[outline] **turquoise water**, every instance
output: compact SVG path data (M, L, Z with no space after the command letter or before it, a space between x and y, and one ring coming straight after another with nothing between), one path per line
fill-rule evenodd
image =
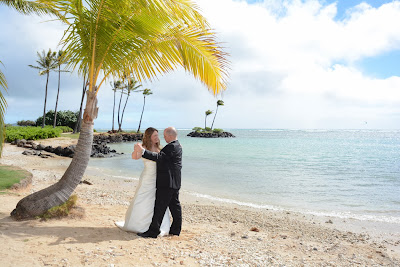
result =
M208 139L185 137L189 130L179 130L179 139L183 147L183 189L204 197L261 208L292 210L301 212L367 220L400 223L400 130L229 130L237 137L228 139ZM111 176L126 178L138 177L143 167L143 162L130 159L133 143L111 144L116 151L128 153L120 157L105 159L91 159L90 165Z

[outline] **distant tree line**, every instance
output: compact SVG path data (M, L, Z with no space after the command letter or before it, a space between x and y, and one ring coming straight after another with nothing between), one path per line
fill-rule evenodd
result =
M74 112L69 110L63 111L57 111L57 115L55 115L55 111L51 110L45 114L45 125L49 125L54 127L54 125L59 126L67 126L73 129L78 121L79 111ZM42 126L43 118L43 116L38 117L36 121L28 120L22 120L17 122L18 127L19 126ZM55 118L57 118L56 122Z

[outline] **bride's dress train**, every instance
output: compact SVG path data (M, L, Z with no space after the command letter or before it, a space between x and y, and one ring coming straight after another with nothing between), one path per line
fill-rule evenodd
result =
M139 180L139 183L133 199L130 204L125 216L125 221L115 223L118 227L125 231L140 233L147 231L151 223L154 211L156 188L156 162L142 158L144 164L144 168ZM170 221L169 210L167 207L160 229L160 236L168 235L170 228Z

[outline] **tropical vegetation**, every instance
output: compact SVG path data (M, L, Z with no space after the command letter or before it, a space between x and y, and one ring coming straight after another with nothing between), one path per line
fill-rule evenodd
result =
M20 120L22 121L17 121L17 125L20 126L36 126L36 122L35 121L27 120Z
M42 128L44 128L45 124L46 104L47 102L48 84L50 72L51 71L57 68L57 63L55 59L56 53L57 52L52 52L50 48L46 54L45 50L43 50L41 54L37 51L38 60L36 61L38 65L39 66L28 65L28 66L39 70L39 75L46 75L45 97L44 102L44 106L42 120L43 118L42 124Z
M225 131L222 129L216 128L212 130L210 127L203 128L199 127L194 127L192 130L195 132L212 133L221 133Z
M59 137L61 133L68 132L72 132L71 128L63 126L59 126L53 129L52 126L47 126L43 128L41 127L36 127L28 126L24 127L18 126L12 126L10 127L6 127L6 142L11 142L18 139L32 140L45 139L50 138Z
M60 49L56 55L55 53L55 58L54 58L56 65L58 68L58 87L56 101L54 116L54 119L53 128L55 128L57 124L57 112L58 102L59 98L60 88L61 72L66 72L65 70L61 70L61 66L65 63L65 59L64 52L61 50Z
M213 113L211 110L207 110L206 112L205 110L205 129L207 129L207 125L206 127L207 123L207 117Z
M128 77L124 75L123 82L119 89L121 90L121 94L118 111L118 123L119 129L118 127L118 132L122 132L122 124L125 111L131 92L139 92L138 88L139 89L142 85L138 83L140 82L134 80L132 77ZM121 102L123 94L125 94L126 95L125 104L120 117L120 114Z
M151 80L161 74L169 72L181 66L199 80L213 93L217 94L226 88L228 62L225 54L215 39L215 35L211 30L209 24L199 12L193 2L185 0L150 0L146 1L128 0L117 1L111 0L84 1L74 0L59 0L47 1L43 0L38 2L45 3L59 14L66 16L61 18L67 25L62 44L68 60L67 66L81 74L87 69L89 74L88 79L88 87L85 110L83 116L81 131L74 157L64 175L56 184L32 194L20 200L11 215L18 219L36 216L41 214L52 207L66 202L79 183L87 167L91 151L93 136L93 122L97 117L98 112L97 101L97 95L105 80L110 77L120 77L124 73L130 73L136 81Z
M75 112L68 110L63 111L59 111L57 112L57 116L55 116L55 113L52 109L45 114L45 125L53 125L53 128L55 123L54 119L57 117L58 119L56 123L56 126L67 126L73 129L75 126L78 120L79 112ZM38 126L42 124L43 118L41 115L36 121L36 126Z
M111 83L110 84L112 87L112 89L114 93L113 108L112 125L112 132L114 132L115 131L114 126L115 110L115 101L117 89L118 91L121 87L121 81L119 80L116 81L114 81Z
M60 19L65 21L64 17L59 14L57 10L53 8L47 3L41 3L41 1L12 0L0 0L0 5L4 5L13 9L23 14L28 15L32 14L41 15L54 15ZM4 122L4 117L7 104L1 89L7 90L7 83L4 75L0 70L0 156L1 158L2 147L5 135Z

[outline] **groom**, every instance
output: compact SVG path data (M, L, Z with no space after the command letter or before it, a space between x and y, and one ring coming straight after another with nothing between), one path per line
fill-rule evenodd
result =
M153 217L149 228L146 232L137 234L140 236L147 238L156 238L160 232L160 227L167 207L169 207L173 220L169 234L179 236L181 231L182 219L181 206L179 200L179 190L181 186L182 151L182 147L177 139L177 130L173 127L169 127L164 130L164 139L168 144L158 153L152 152L144 149L140 143L136 144L134 150L142 151L142 157L156 162L157 166L156 183L156 197Z

